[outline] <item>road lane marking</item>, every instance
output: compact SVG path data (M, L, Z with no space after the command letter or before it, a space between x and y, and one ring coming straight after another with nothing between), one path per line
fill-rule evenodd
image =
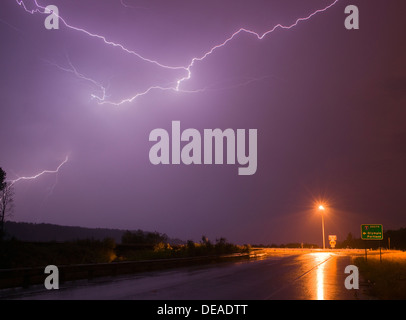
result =
M318 267L326 262L336 255L331 254L330 256L313 267L307 271L303 273L299 276L295 278L291 281L287 283L283 286L275 291L271 294L262 300L269 300L278 293L284 290L288 287L295 283L298 280L302 278L309 273L314 270L318 268Z

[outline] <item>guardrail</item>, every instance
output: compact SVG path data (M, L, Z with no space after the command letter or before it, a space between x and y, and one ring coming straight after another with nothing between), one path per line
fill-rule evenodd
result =
M247 259L261 256L260 251L247 254L216 255L186 258L163 259L106 263L94 264L68 265L58 266L59 272L59 279L60 283L77 280L121 275L173 268L186 266L199 265L229 261L240 259ZM45 267L9 269L0 270L0 289L20 287L30 287L28 286L44 283L45 278L49 275L44 273Z

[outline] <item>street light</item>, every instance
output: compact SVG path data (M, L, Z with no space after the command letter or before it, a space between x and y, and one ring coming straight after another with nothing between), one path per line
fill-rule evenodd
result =
M325 209L323 205L319 205L318 209L320 210L322 218L322 228L323 244L323 251L325 248L325 241L324 224L324 213Z

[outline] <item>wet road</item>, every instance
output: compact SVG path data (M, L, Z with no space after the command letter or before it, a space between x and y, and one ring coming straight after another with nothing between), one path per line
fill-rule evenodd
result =
M41 286L27 290L17 290L9 291L6 298L3 291L3 298L24 299L92 299L153 300L157 299L166 300L221 300L272 300L276 299L291 300L344 300L364 299L359 290L347 290L344 285L344 280L348 275L344 273L345 266L351 264L351 257L343 253L321 252L314 252L301 254L284 256L273 256L260 260L221 264L198 267L191 267L139 274L123 277L100 279L91 281L79 281L61 285L61 289L48 291Z

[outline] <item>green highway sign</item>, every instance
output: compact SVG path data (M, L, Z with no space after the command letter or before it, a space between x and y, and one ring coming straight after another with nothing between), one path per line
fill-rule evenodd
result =
M361 239L364 240L382 240L383 238L383 228L382 224L362 224L361 227Z

